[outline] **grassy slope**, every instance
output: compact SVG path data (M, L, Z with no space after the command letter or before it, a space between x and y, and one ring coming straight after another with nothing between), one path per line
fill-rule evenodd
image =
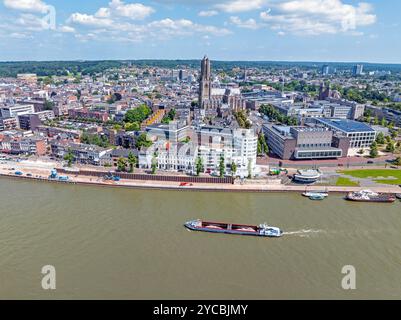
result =
M372 178L375 182L385 184L389 184L396 185L401 184L401 170L379 169L380 170L371 169L367 169L365 170L358 170L342 171L339 173L357 178ZM386 178L391 178L390 179L386 179L384 178ZM392 178L394 178L396 179L391 179Z
M336 186L359 186L359 183L351 180L348 178L344 177L340 177L340 179L339 177L336 183Z

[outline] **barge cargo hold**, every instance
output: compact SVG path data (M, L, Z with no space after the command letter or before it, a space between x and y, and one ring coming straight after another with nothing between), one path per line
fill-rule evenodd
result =
M185 222L184 226L189 229L194 231L198 231L218 233L232 234L241 235L256 236L267 237L281 237L283 233L279 228L275 227L269 226L265 223L258 226L252 225L233 224L227 223L214 222L197 220Z
M361 191L348 193L345 199L350 201L361 202L368 202L387 203L392 203L396 201L396 198L394 194L382 193L378 193L368 190L363 190Z

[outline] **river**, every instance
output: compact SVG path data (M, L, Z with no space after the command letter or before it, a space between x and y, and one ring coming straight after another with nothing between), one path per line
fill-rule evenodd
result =
M297 194L272 193L268 194L141 190L57 184L6 178L0 178L0 299L319 299L390 299L401 298L401 203L389 204L351 203L344 201L341 195L332 195L322 202L313 202ZM265 222L283 229L286 233L282 238L274 239L214 234L188 231L183 226L184 221L201 218L227 222L259 224ZM52 264L56 269L56 290L43 290L41 286L41 267ZM341 272L344 265L353 265L356 271L356 290L344 290L340 284L344 276Z

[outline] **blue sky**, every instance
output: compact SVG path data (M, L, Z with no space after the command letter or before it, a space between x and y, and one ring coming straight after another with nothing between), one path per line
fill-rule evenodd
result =
M339 0L92 0L0 0L0 60L38 60L117 59L199 59L206 53L214 60L267 60L368 62L401 63L401 1L387 0L367 0L363 1Z

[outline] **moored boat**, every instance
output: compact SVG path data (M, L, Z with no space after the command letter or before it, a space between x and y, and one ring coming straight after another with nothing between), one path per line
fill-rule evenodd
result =
M220 233L243 235L257 236L266 237L282 237L282 230L279 228L270 226L265 223L258 226L252 225L233 224L229 223L212 222L204 221L199 219L186 222L184 226L190 230L207 232Z
M304 192L302 195L306 197L315 197L315 196L319 197L323 197L325 198L329 196L330 195L326 192Z
M363 202L371 202L386 203L390 203L395 202L396 198L394 194L384 193L377 193L370 190L364 190L360 191L347 193L346 200L352 201Z
M309 198L311 200L324 200L326 197L324 195L318 194L314 194L316 195L310 195Z

